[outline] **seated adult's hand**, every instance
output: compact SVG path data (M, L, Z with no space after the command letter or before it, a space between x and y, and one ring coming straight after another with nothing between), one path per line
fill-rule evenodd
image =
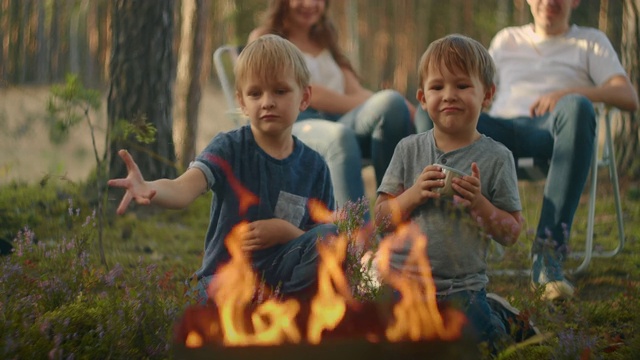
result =
M128 174L126 178L114 179L109 180L107 184L112 187L124 188L126 191L117 209L117 214L123 215L132 199L139 205L149 205L156 193L156 192L144 179L137 165L129 153L125 150L119 150L118 155L124 160Z
M541 116L554 110L556 105L560 99L569 93L569 92L565 90L561 90L542 95L531 105L530 110L530 117L536 117Z

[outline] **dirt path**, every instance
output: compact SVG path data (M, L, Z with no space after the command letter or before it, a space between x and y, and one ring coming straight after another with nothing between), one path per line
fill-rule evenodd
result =
M49 95L49 87L15 87L11 88L0 88L0 184L16 181L37 182L46 175L63 176L75 181L84 179L95 166L89 128L86 123L81 123L72 130L68 141L58 146L50 141L46 124L46 108ZM197 150L202 149L214 135L221 131L228 130L234 127L233 123L224 116L225 106L220 90L212 86L207 86L204 90L200 110L200 121L197 142ZM91 116L96 128L96 139L100 155L104 149L106 122L106 102L104 102L100 110Z

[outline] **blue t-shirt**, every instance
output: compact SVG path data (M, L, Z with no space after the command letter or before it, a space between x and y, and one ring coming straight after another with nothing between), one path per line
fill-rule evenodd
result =
M251 222L259 220L278 218L285 220L305 231L317 224L311 218L307 204L309 199L318 199L331 210L335 209L334 199L329 170L325 162L319 154L304 144L294 136L294 148L290 156L281 160L272 157L262 150L255 141L250 125L246 125L237 129L217 135L198 156L190 166L200 169L205 175L209 187L214 193L211 205L211 217L205 240L203 265L196 273L199 277L212 275L218 267L229 260L230 256L224 243L225 238L235 225L243 221ZM277 250L277 246L253 252L252 257L254 261ZM255 201L247 203L240 201L239 193L253 194ZM241 196L249 200L250 196Z

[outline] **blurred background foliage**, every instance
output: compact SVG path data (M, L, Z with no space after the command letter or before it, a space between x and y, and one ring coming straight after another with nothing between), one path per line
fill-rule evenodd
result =
M195 154L194 137L198 130L197 110L201 95L200 88L203 84L218 86L212 59L213 50L224 44L244 45L250 31L257 26L268 4L267 0L166 0L134 6L122 0L0 0L0 87L48 84L62 82L69 73L77 75L85 87L111 91L115 95L109 109L122 108L122 113L110 114L110 123L140 113L145 113L159 130L159 144L171 143L171 129L166 129L173 124L173 139L176 143L177 169L184 168ZM417 83L416 69L419 58L430 42L449 33L461 33L477 39L487 47L497 31L505 26L525 24L532 20L526 0L380 0L331 0L329 8L339 30L341 45L353 63L364 85L373 90L394 88L413 101ZM584 0L574 12L572 21L580 25L599 28L608 35L636 87L640 82L640 63L637 56L640 28L640 0ZM163 72L174 72L145 81L150 89L171 89L175 97L174 116L160 119L156 114L140 105L136 108L128 108L118 103L135 97L139 103L154 109L140 94L146 93L142 89L122 87L128 80L117 74L110 74L110 68L138 67L134 54L142 57L158 55L156 48L139 46L137 39L126 45L127 33L135 40L140 33L157 37L159 29L173 38L168 46L173 48L174 59L167 59ZM640 180L640 160L636 155L640 149L640 112L619 114L615 125L617 161L624 177ZM163 170L165 164L150 164L142 171L155 177L172 172L152 171L156 168ZM171 19L160 26L149 14L162 4L161 19ZM173 163L173 150L169 148L159 154ZM141 20L135 25L127 25L132 21L119 22L115 16ZM109 152L113 155L122 144L112 143ZM110 175L118 174L117 163L110 165ZM163 114L171 114L171 109L155 110ZM143 73L145 69L136 68L134 73ZM154 147L146 150L158 152Z
M335 0L330 3L330 9L340 33L341 43L358 70L364 84L373 89L392 87L404 93L413 94L415 87L415 67L421 54L432 40L452 32L465 34L477 39L487 46L495 33L504 26L522 24L530 21L531 16L525 0L390 0L380 1L358 0ZM63 81L67 73L77 74L89 86L105 86L109 79L108 69L112 43L111 30L113 0L0 0L0 85L43 84ZM243 44L251 30L257 26L268 2L264 0L203 0L201 9L206 12L205 54L204 71L211 80L217 81L211 71L212 50L223 44ZM600 28L606 32L618 50L621 38L622 1L591 0L582 2L572 18L578 24ZM175 48L177 53L180 45L181 10L182 0L175 0L174 4L175 30Z

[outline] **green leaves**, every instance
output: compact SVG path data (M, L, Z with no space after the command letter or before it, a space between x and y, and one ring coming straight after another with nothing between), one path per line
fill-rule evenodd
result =
M116 124L114 137L115 139L124 140L132 136L140 143L145 144L150 144L156 141L156 137L157 129L152 123L148 123L145 115L138 115L131 123L123 119L118 120Z
M51 95L48 101L47 108L47 124L49 128L49 134L50 140L56 144L62 144L68 140L70 129L89 116L89 111L99 109L101 103L100 94L97 90L85 89L75 73L67 75L65 84L61 85L53 85L51 89Z

